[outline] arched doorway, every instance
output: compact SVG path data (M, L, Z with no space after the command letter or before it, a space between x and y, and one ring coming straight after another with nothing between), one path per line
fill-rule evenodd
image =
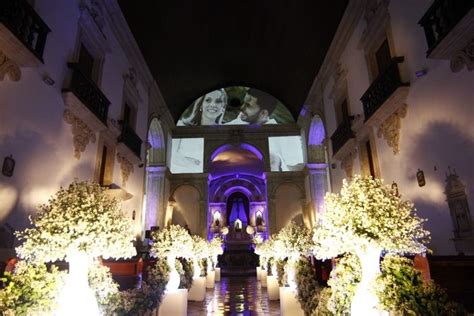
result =
M213 153L209 167L208 190L209 201L208 220L208 236L221 235L225 241L225 250L220 260L223 275L241 275L247 273L254 273L258 258L253 251L253 238L258 234L267 239L268 234L266 225L267 219L266 185L264 169L263 155L254 147L248 144L232 145L227 144L220 147ZM216 213L222 220L215 221ZM259 226L257 226L257 211L259 215Z
M249 222L249 200L246 195L241 192L233 192L227 199L226 205L227 217L227 222L231 227L234 226L234 222L239 219L243 225L247 226Z

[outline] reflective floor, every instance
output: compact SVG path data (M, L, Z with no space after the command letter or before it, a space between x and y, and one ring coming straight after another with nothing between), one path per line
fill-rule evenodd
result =
M270 301L268 298L267 289L262 287L255 277L223 277L220 282L215 282L215 289L207 289L206 297L204 302L188 302L188 315L196 316L207 315L280 315L279 301Z

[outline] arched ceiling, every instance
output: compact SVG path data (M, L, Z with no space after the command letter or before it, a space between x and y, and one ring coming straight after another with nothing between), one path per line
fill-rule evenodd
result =
M118 0L121 8L168 106L176 122L184 110L198 97L213 89L234 85L241 85L258 88L271 94L283 102L296 118L308 94L314 79L321 65L349 0L320 1L316 0L173 0L169 1L157 0L138 1Z

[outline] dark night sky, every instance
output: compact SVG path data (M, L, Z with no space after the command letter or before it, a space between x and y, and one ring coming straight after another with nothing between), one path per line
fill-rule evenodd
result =
M348 1L344 0L321 1L317 0L176 0L167 1L151 0L141 1L119 0L123 12L148 64L175 119L198 97L213 89L238 84L258 88L275 96L289 108L296 119L330 44Z

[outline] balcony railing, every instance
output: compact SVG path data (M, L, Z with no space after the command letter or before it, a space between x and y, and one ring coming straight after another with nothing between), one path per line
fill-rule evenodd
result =
M29 4L26 0L0 0L0 22L4 24L7 29L12 33L43 63L43 54L47 36L50 31L49 27L45 23L41 18Z
M122 128L121 136L120 134L118 141L124 143L139 159L141 156L141 147L142 141L132 128L126 125L125 124Z
M78 65L74 63L68 63L68 67L72 70L72 75L69 87L63 91L74 93L73 94L102 122L107 126L107 121L108 109L110 102L102 92L93 81L82 73Z
M427 55L429 55L443 39L456 25L474 6L474 0L436 0L427 11L419 22L419 23L424 29L429 49L428 48Z
M343 147L345 143L349 141L350 139L355 137L353 132L351 128L351 124L350 120L345 120L338 126L336 130L331 137L332 144L333 154L334 155Z
M402 82L398 66L398 64L404 61L404 57L395 57L387 69L377 77L364 94L361 99L363 105L365 118L366 122L399 87L408 86L409 84Z

